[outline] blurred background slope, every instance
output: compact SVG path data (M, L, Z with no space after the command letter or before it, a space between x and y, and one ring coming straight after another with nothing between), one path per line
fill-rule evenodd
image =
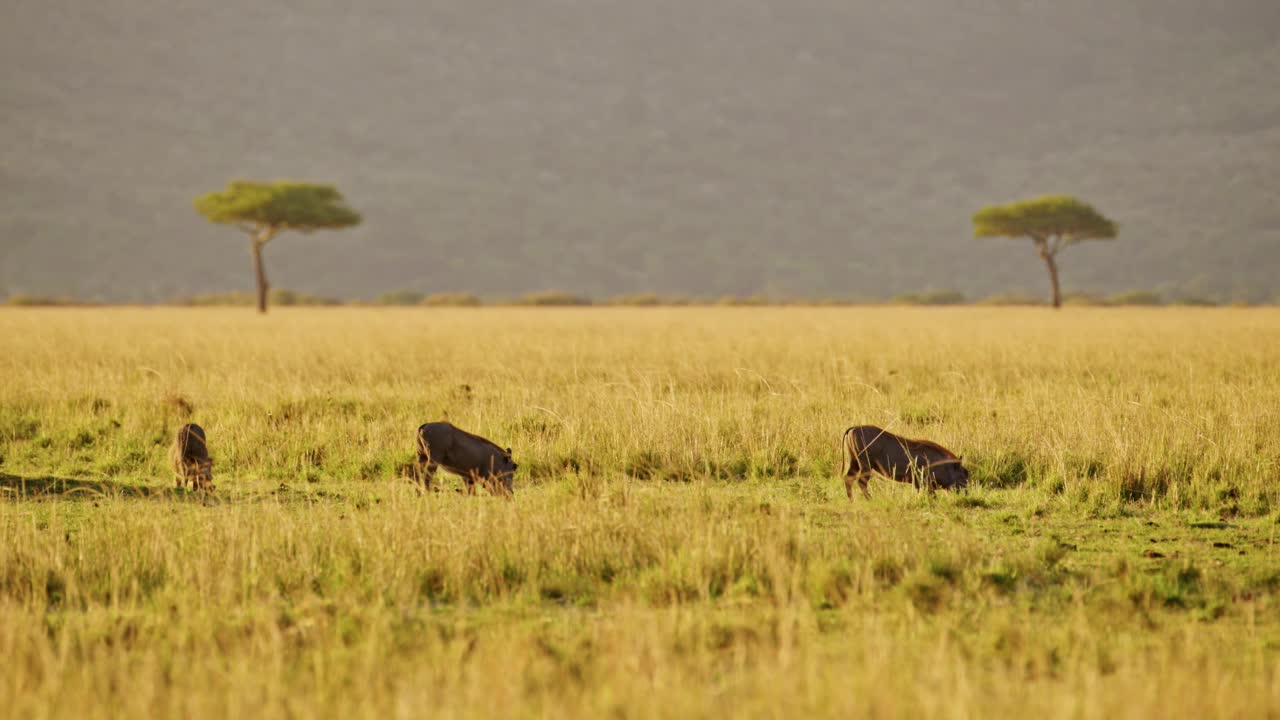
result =
M1120 240L1073 248L1062 260L1065 287L1105 291L1147 286L1271 297L1280 258L1280 4L1271 0L1076 0L1066 3L1001 0L645 0L279 2L161 0L9 0L0 32L0 290L134 300L251 287L247 241L235 231L209 226L192 210L191 199L236 177L308 179L336 184L367 220L355 231L284 237L268 250L273 285L351 298L397 289L512 294L551 287L592 295L632 292L878 296L930 288L954 288L970 294L1044 289L1043 270L1027 243L971 240L969 217L980 205L1048 192L1075 193L1121 223Z

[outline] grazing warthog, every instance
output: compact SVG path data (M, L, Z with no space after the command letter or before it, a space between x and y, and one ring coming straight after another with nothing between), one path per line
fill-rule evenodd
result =
M918 488L922 482L932 493L937 486L946 489L967 489L969 474L961 463L962 458L931 441L902 438L875 426L856 426L848 429L843 436L844 476L847 494L852 501L853 485L856 481L865 497L869 498L868 481L872 473L878 473L899 482L910 482Z
M462 477L466 485L467 494L475 494L475 484L481 481L492 493L508 496L513 494L513 475L517 468L510 448L504 449L486 439L462 430L446 422L434 422L419 426L416 437L417 461L414 476L428 489L438 467Z
M169 458L173 469L178 478L177 487L182 488L189 482L194 490L214 490L212 479L212 461L208 453L205 432L198 424L188 423L179 428L174 444L170 447Z

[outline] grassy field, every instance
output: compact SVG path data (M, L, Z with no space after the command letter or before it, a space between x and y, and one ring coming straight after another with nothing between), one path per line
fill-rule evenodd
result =
M349 309L277 310L265 318L240 309L0 309L0 705L20 717L867 717L1280 717L1280 309L758 309ZM970 493L929 496L877 479L870 500L849 501L837 476L841 431L863 422L938 441L962 454L974 477ZM420 494L401 475L417 424L441 417L512 447L519 465L515 501L445 492ZM208 430L218 491L209 497L175 489L164 455L177 426L191 419Z

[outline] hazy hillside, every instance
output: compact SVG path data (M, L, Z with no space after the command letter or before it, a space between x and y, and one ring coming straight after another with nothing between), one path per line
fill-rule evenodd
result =
M635 291L872 296L934 287L976 293L1044 287L1043 272L1025 245L970 239L969 215L984 203L1046 192L1078 193L1122 223L1118 243L1071 249L1062 262L1066 286L1102 290L1159 286L1272 296L1280 286L1280 4L1272 0L1074 0L907 0L891 3L844 0L441 0L260 2L9 0L0 31L0 290L143 298L250 287L247 243L234 231L206 226L191 208L191 198L237 177L317 179L336 183L368 220L357 232L280 237L267 251L274 285L352 297L396 288L505 294L552 287L597 295Z

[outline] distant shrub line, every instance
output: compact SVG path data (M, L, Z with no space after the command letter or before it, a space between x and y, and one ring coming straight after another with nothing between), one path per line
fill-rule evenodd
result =
M278 288L270 293L270 304L278 306L350 306L515 307L574 307L597 306L655 307L710 306L778 307L869 306L883 305L902 306L1041 306L1049 304L1044 298L1022 294L998 294L972 299L955 290L934 290L898 295L888 299L864 298L802 298L761 295L708 297L704 296L662 295L654 293L624 294L598 299L556 290L539 291L512 298L486 298L463 292L426 293L404 290L385 293L370 300L345 300ZM1068 292L1063 295L1064 305L1107 307L1160 306L1200 306L1204 307L1270 305L1280 305L1280 296L1270 302L1227 301L1199 296L1166 296L1151 290L1134 290L1107 296L1081 292ZM247 292L229 292L180 297L168 301L137 303L110 303L66 297L13 294L7 298L6 305L26 307L68 307L122 304L185 306L254 306L257 297Z
M68 306L91 305L96 303L80 301L69 297L61 296L57 297L49 296L41 296L22 294L15 294L8 297L7 304L11 306L20 306L33 307L40 306L49 307Z
M158 303L188 306L253 306L258 302L255 294L244 292L199 295L175 299L170 303ZM269 297L270 304L278 306L336 306L346 304L340 299L317 296L284 289L270 290Z

